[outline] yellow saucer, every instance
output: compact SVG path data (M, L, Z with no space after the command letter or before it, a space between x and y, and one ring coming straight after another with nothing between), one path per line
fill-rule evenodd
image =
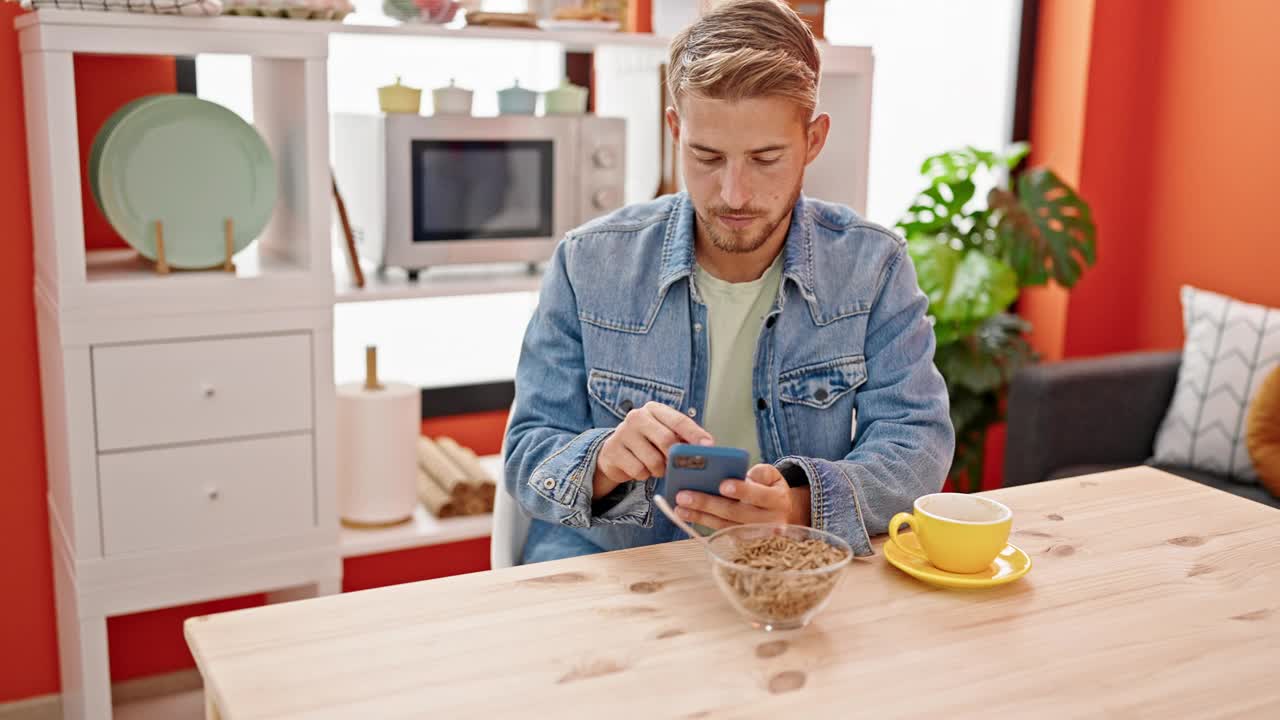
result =
M1011 582L1023 576L1031 569L1032 561L1026 553L1012 544L1008 544L985 571L972 574L953 573L938 569L928 562L901 550L891 541L886 541L882 548L887 561L904 572L926 583L940 587L970 589L991 587ZM913 533L899 533L898 540L914 550L920 547Z

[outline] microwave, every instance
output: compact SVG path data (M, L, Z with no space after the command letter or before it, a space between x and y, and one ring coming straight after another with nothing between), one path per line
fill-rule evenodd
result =
M380 270L391 267L407 269L412 280L427 267L455 264L545 261L567 231L623 205L625 170L625 120L591 115L497 117L334 114L333 119L333 154L335 179L346 204L359 255Z

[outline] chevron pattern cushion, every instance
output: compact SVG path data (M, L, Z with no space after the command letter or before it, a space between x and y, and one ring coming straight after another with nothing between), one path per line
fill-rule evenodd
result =
M1154 463L1189 467L1222 475L1239 482L1256 484L1259 477L1249 455L1246 437L1246 416L1248 405L1268 373L1280 363L1280 310L1244 303L1222 295L1185 286L1181 290L1185 336L1183 358L1173 399L1156 437Z

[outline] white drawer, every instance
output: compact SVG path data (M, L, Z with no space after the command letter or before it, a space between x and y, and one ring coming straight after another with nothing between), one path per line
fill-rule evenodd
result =
M310 334L293 334L147 344L95 347L92 352L98 450L103 451L312 429L312 366Z
M315 526L314 484L312 435L306 434L102 455L98 457L104 554L109 556L155 550L184 549L297 534Z

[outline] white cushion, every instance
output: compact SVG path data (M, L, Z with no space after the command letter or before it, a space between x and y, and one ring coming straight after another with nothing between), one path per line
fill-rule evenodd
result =
M1257 483L1257 476L1246 446L1245 421L1248 405L1267 373L1280 362L1280 310L1241 302L1222 295L1185 286L1181 290L1185 337L1182 362L1173 399L1155 439L1155 463L1182 466L1214 473L1242 482Z

